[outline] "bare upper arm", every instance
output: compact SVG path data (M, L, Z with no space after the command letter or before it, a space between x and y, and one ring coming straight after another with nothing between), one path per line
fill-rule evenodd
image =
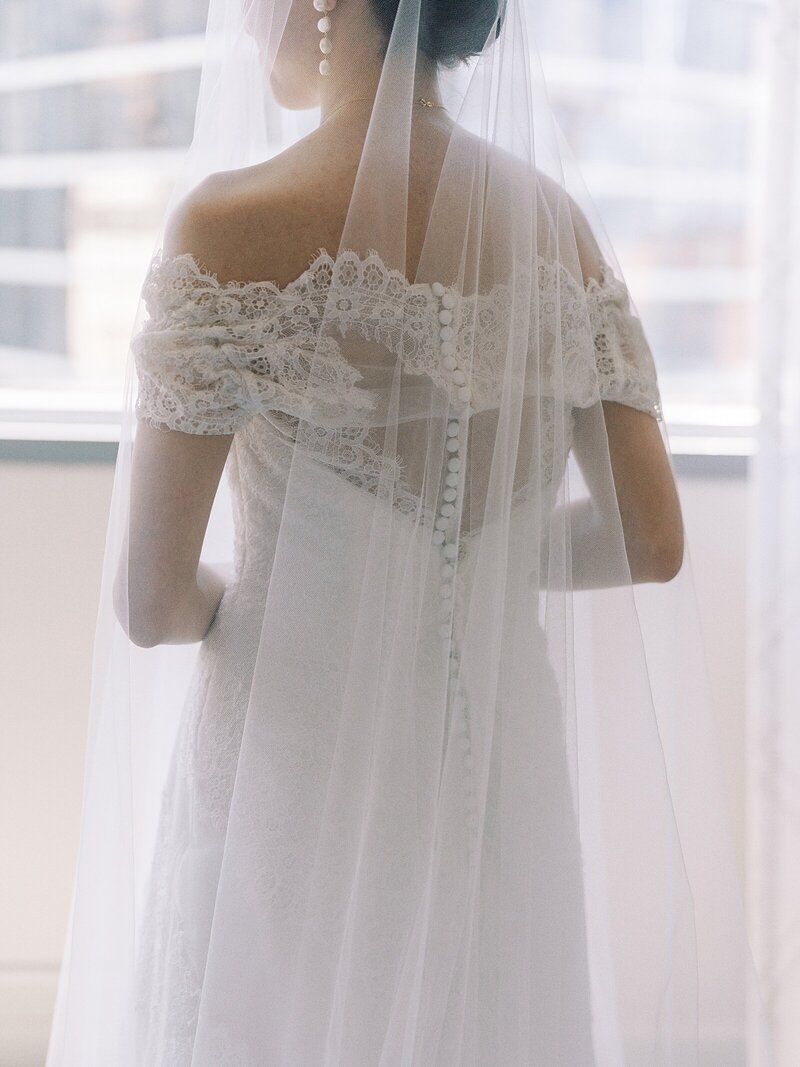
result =
M176 608L196 580L198 563L212 507L233 435L194 435L177 431L157 429L139 421L133 450L129 534L127 602L128 624L130 633L149 634L163 632Z
M591 495L602 512L614 502L604 499L608 488L607 465L610 461L616 499L629 558L653 577L649 580L668 580L675 576L682 564L684 552L683 523L678 493L658 422L654 416L619 402L604 401L587 409L576 409L572 450ZM596 447L602 432L598 426L598 418L603 420L608 446L608 456Z
M537 210L539 248L548 248L576 278L580 275L585 286L591 277L599 280L604 256L587 217L574 198L558 183L543 172L536 170L536 181L538 200Z

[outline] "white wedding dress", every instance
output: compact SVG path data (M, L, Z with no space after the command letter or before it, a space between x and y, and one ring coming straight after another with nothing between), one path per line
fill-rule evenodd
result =
M143 289L149 318L133 342L139 386L137 417L158 427L202 434L234 433L227 469L236 526L234 574L204 641L182 715L161 814L142 931L137 988L137 1061L150 1067L241 1067L397 1064L412 993L404 982L404 961L413 956L425 881L408 818L425 807L445 773L463 777L463 807L449 814L449 869L439 874L439 891L457 894L477 861L488 893L499 836L493 817L491 776L485 821L478 831L470 781L470 739L475 717L469 686L481 663L462 663L448 731L460 732L461 763L443 762L442 741L426 718L425 671L416 663L422 687L411 696L399 686L379 694L415 735L417 766L371 766L370 723L346 720L347 698L339 668L353 635L338 632L337 619L363 591L347 586L348 560L365 550L376 492L375 444L366 425L309 433L303 458L294 453L295 477L308 488L306 513L282 516L283 493L299 420L313 426L314 410L357 412L364 401L358 374L334 341L325 352L324 374L309 378L306 349L334 262L323 249L301 276L283 290L268 282L220 284L188 255L155 258ZM527 797L541 860L532 889L543 901L536 941L553 962L530 1004L540 1042L540 1067L562 1062L587 1067L594 1063L580 850L562 738L558 687L553 673L531 720L532 775ZM570 402L542 428L541 480L515 489L513 509L552 507L561 475L548 448L556 421L601 396L661 416L655 369L639 320L631 311L626 287L609 268L584 288L563 267L541 260L538 265L540 340L556 334L547 298L560 280L564 391ZM340 251L340 330L393 351L407 373L444 381L433 327L439 300L431 284L410 282L378 257ZM510 1005L503 993L503 945L514 936L512 916L481 914L483 946L469 1061L454 1039L465 1023L456 1013L462 956L451 977L452 1002L424 1006L440 1015L439 1040L430 1067L506 1067L494 1038ZM474 407L492 408L493 313L508 296L500 284L477 298L480 312L463 318L483 333L475 340ZM278 540L287 535L302 546L307 565L293 589L275 590L269 581ZM261 766L257 789L236 797L243 730ZM419 502L410 472L398 468L392 502L411 519ZM362 825L358 797L379 774L386 798ZM240 899L237 921L214 914L220 878L226 878L226 900ZM548 654L543 634L539 648L508 649L543 673ZM459 596L471 582L470 531L461 539ZM286 607L271 633L262 633L266 599L275 595ZM266 672L258 692L270 692L269 707L252 706L251 687L254 670ZM461 932L444 924L434 932L445 956ZM347 939L348 920L356 906L369 937ZM294 686L269 689L270 665L276 661ZM336 967L345 943L352 981L343 989ZM408 568L408 546L399 535L392 566ZM318 839L322 810L341 836ZM329 778L336 746L348 745L346 762L338 755L336 781ZM290 605L310 600L316 609L294 616ZM435 612L431 605L431 677L434 672ZM457 658L460 604L456 603L453 653ZM329 1026L334 1002L342 1024L334 1034ZM584 337L587 301L594 337ZM234 944L237 967L223 963ZM203 1054L194 1052L200 1023Z

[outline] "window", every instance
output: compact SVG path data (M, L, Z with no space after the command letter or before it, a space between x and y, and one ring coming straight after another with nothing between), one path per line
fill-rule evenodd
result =
M758 148L762 127L768 5L754 0L599 0L543 0L536 32L551 102L617 254L657 360L667 421L708 427L718 434L723 427L751 427L755 420L755 315L757 294L754 219L758 210Z
M191 139L207 6L195 0L6 0L0 8L0 411L9 426L19 412L109 422L119 401L135 302L181 154ZM534 28L551 101L619 258L657 359L668 422L720 427L752 423L754 407L753 325L755 305L753 221L757 190L756 146L762 129L766 3L746 0L540 0Z
M141 284L178 160L191 139L205 11L195 0L5 0L0 9L0 407L8 418L37 407L61 413L99 411L118 405L135 305L131 298Z

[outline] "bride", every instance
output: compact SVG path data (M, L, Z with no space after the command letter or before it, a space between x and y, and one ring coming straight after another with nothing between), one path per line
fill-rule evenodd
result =
M212 0L194 139L145 281L131 351L97 628L82 837L48 1067L301 1067L692 1065L770 1045L757 994L718 770L687 556L653 356L619 268L560 136L527 38L528 0ZM318 125L304 130L303 115L317 107Z

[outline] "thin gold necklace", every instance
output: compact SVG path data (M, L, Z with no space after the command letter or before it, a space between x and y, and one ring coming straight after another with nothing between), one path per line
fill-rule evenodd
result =
M351 98L338 105L323 121L320 126L328 122L338 110L350 103L362 101L371 101L374 105L374 98ZM446 110L446 106L435 103L421 96L414 102L425 108L439 108Z

